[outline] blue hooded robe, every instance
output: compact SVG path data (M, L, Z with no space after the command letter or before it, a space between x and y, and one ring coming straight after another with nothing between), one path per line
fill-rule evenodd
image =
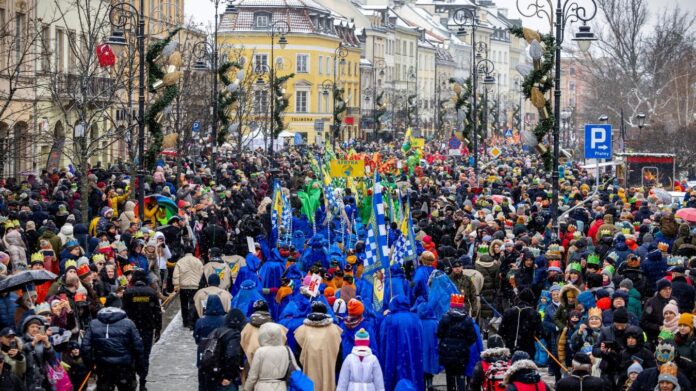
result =
M293 351L297 351L297 344L294 335L295 330L301 326L309 313L311 312L311 306L309 300L300 295L299 297L289 302L280 316L278 323L286 327L288 331L286 335L287 339L287 344L291 349Z
M201 340L206 337L215 329L223 326L226 314L223 307L221 300L218 295L209 295L207 298L204 316L196 321L193 334L196 344L200 344Z
M343 361L351 353L355 342L355 335L360 329L364 328L366 332L370 335L370 348L375 355L378 356L377 334L376 334L373 322L369 319L361 316L362 320L356 320L355 322L349 317L340 323L340 326L343 331L341 335L341 349Z
M273 249L270 254L270 256L263 264L259 270L258 274L260 278L262 288L279 288L282 284L282 276L285 270L285 265L277 249ZM274 319L277 319L279 314L279 305L275 302L275 293L269 293L264 295L265 300L269 303L269 309Z
M428 296L428 305L432 310L438 320L450 309L450 300L451 294L459 294L460 292L448 276L443 271L437 271L433 276L430 286L430 292Z
M417 267L414 273L413 278L413 285L412 294L414 301L421 297L423 297L427 302L428 298L429 289L428 286L428 281L431 273L436 269L430 266L422 265Z
M249 253L246 257L246 266L241 267L236 278L230 292L234 298L239 291L242 283L248 280L255 282L258 290L261 291L262 287L260 278L257 274L261 263L260 259L253 254Z
M467 366L465 370L465 376L470 378L473 374L475 366L481 359L480 356L484 349L479 327L476 321L473 322L474 329L476 333L476 341L471 345L469 350L470 356Z
M424 384L422 341L423 330L420 320L416 314L409 312L410 302L405 295L396 295L389 304L390 313L382 321L379 334L379 347L380 351L379 358L384 377L385 389L389 391L394 390L398 381L402 379L410 380L415 386L415 390L424 390Z
M402 267L398 262L390 266L389 273L385 274L384 289L384 309L386 310L389 304L389 300L397 296L402 295L408 299L409 303L409 308L412 301L411 298L410 282L406 279L405 273Z
M259 291L256 282L251 280L246 280L241 284L241 288L233 298L230 307L239 309L248 318L253 312L253 303L259 300L265 300Z
M423 369L424 373L434 375L440 373L442 369L439 363L438 343L437 334L438 319L427 303L420 303L417 308L417 312L420 319L423 330Z

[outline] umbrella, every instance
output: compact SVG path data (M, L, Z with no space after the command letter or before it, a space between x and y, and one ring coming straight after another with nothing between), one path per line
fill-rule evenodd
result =
M1 280L0 281L0 293L8 292L20 289L30 284L38 284L49 281L55 280L58 276L53 273L46 270L25 270L9 276Z
M665 190L660 188L655 188L651 190L653 196L654 196L660 201L665 204L671 204L672 200L672 198L670 194Z
M165 216L162 217L162 224L166 224L166 221L173 216L178 215L179 209L175 202L171 199L167 197L163 196L159 194L153 194L145 197L144 198L145 205L149 203L154 199L159 207L165 211ZM137 216L139 213L139 205L136 205L134 212Z
M675 215L675 216L680 218L688 222L695 223L696 223L696 208L684 208L679 210L678 210Z

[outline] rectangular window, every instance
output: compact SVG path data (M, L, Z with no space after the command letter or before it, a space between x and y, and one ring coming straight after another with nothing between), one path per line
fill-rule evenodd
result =
M296 72L299 73L308 73L309 69L309 55L303 54L298 54L296 57Z
M260 29L264 28L268 28L269 22L269 15L267 14L259 14L255 15L255 28L259 28Z
M397 39L396 42L396 54L400 54L401 50L400 52L401 41Z
M409 45L410 49L410 57L414 57L414 43L412 42L411 41Z
M41 32L41 70L44 72L50 72L50 55L51 51L50 42L50 25L43 24Z
M55 58L56 70L58 72L63 72L65 64L64 63L64 55L65 41L64 32L61 28L56 28Z
M332 66L332 59L331 57L327 57L326 62L326 74L329 75L331 74Z
M254 64L255 66L260 65L268 65L268 55L266 54L255 54L254 57Z
M68 33L69 53L69 64L70 70L76 71L76 67L78 62L77 58L79 54L78 49L79 44L76 39L76 34L74 30L70 30Z
M22 13L16 13L15 38L15 45L16 63L19 64L23 61L23 56L25 52L24 44L26 44L24 40L26 31L26 15Z
M318 65L318 73L321 75L323 72L323 56L319 56Z
M268 91L264 89L265 90L258 90L254 91L254 114L262 114L268 112Z
M308 91L297 91L295 101L296 99L296 108L295 112L298 113L307 113L308 109Z

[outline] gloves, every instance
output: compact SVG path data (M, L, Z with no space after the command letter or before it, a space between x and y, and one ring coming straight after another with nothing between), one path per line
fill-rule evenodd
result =
M275 288L271 288L269 289L271 294L276 294L278 292L279 288L273 287Z

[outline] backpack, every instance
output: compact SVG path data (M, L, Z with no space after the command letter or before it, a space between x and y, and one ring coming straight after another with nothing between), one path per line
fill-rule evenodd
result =
M217 370L224 359L224 344L223 339L230 329L217 328L206 337L203 339L198 348L199 367L203 370L213 372Z
M510 361L505 361L501 360L491 363L485 361L481 361L484 374L483 389L485 391L498 391L503 390L507 387L503 383L506 372L511 365Z

